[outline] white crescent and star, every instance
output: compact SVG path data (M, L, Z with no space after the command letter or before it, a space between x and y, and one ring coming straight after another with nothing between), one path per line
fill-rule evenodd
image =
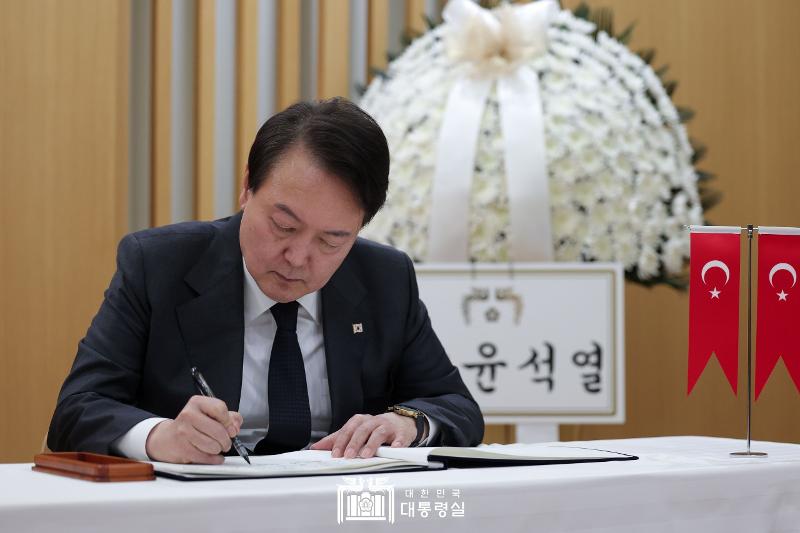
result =
M726 278L723 286L727 284L730 278L730 273L729 269L725 263L719 260L712 260L705 263L701 271L701 278L704 284L706 284L705 276L708 271L714 268L720 268L725 274ZM773 279L775 274L783 270L787 271L792 277L792 284L790 288L794 287L797 282L797 273L794 267L788 263L777 263L771 269L769 275L769 282L774 287ZM776 294L778 297L778 301L787 301L788 294L783 289ZM721 292L716 286L709 292L712 299L718 299Z
M719 260L712 260L705 263L701 271L701 278L705 286L706 283L705 276L707 272L713 268L719 268L725 273L726 279L723 285L726 285L730 278L730 272L728 266L723 262ZM709 291L712 299L719 299L721 291L714 287L713 290Z
M726 277L725 285L729 281L730 275L729 269L725 263L719 260L711 260L706 263L703 267L701 273L701 277L704 284L706 283L705 278L707 271L713 268L719 268L725 273Z
M797 281L797 275L796 271L792 265L788 263L777 263L771 268L769 275L769 280L770 284L774 289L774 284L773 279L774 275L780 271L784 270L790 273L793 280L792 284L790 288L794 287ZM778 293L775 294L778 296L778 301L787 301L788 294L783 289Z

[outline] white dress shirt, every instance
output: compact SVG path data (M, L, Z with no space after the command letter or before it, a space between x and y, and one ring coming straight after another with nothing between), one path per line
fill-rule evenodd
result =
M245 446L252 449L267 433L269 419L268 392L268 373L271 350L277 327L270 308L277 303L261 291L245 264L244 321L245 325L242 385L239 411L244 420L239 437ZM304 363L311 419L311 443L327 435L331 421L331 408L321 315L321 299L317 291L298 298L297 336Z
M262 292L248 270L243 257L244 276L244 351L239 412L244 419L239 436L245 447L252 449L267 433L269 421L268 390L268 373L271 350L277 326L269 308L276 303ZM298 299L297 336L305 367L311 419L311 444L328 434L331 421L331 409L323 333L320 292L316 291ZM146 440L151 430L166 418L154 417L140 422L112 444L112 449L124 456L139 460L149 460L146 451ZM423 446L436 435L438 428L436 421L426 417L429 429L427 438L418 445Z

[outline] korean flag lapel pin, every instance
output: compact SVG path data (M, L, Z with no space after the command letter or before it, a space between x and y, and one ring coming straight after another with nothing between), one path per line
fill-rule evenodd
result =
M352 324L353 332L354 334L358 334L363 333L363 324L361 323L354 323Z

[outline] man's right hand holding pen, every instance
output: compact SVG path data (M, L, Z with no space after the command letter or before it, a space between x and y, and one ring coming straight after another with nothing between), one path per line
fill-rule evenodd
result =
M156 425L150 432L146 441L146 451L151 460L176 463L222 464L224 458L221 453L228 452L232 445L231 439L239 433L244 418L237 412L228 410L225 402L219 399L196 395L190 398L186 405L174 420L165 420Z

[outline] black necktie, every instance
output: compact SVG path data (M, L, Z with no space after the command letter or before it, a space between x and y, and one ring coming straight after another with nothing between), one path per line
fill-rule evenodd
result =
M269 426L267 436L256 445L254 452L260 455L276 454L302 449L309 443L311 423L307 385L303 360L298 341L296 330L298 302L276 303L270 310L277 324L277 329L271 352L268 377Z

